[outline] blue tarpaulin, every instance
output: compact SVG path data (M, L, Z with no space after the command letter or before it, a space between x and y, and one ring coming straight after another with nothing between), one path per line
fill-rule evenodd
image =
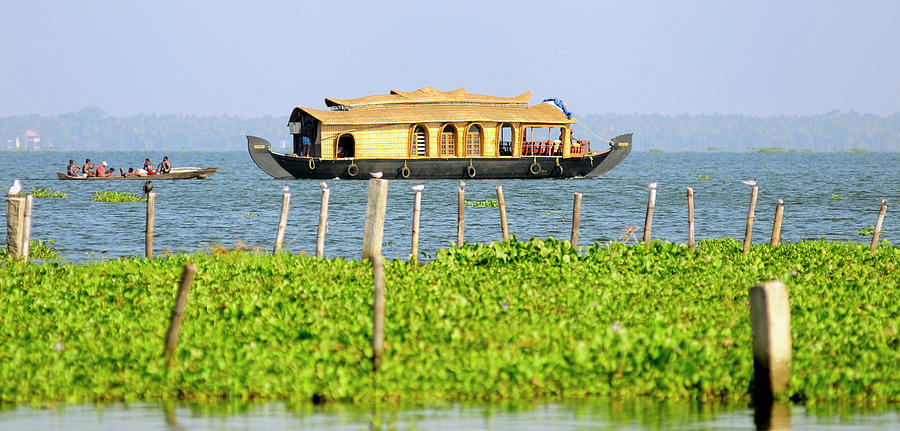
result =
M573 115L573 113L568 110L565 104L561 99L557 98L549 98L543 100L542 103L545 102L552 101L558 107L563 111L567 118L567 119L571 119Z

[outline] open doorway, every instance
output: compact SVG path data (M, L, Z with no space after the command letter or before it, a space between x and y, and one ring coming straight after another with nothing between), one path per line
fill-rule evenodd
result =
M342 134L337 141L336 158L351 158L355 157L355 141L354 137L350 134Z

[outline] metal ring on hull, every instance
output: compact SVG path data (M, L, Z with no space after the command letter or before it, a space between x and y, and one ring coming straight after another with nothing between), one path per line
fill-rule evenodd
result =
M409 178L410 174L410 171L408 167L407 166L403 166L400 171L400 176L405 179Z
M358 167L355 163L351 163L348 167L347 170L347 174L352 177L353 177L357 176L359 172L359 168Z
M466 173L469 178L475 178L476 174L477 174L476 169L473 165L469 165L466 170Z
M556 176L562 177L563 175L564 170L562 166L560 165L556 165L553 170L553 174Z
M535 161L530 165L529 170L529 172L533 175L537 175L540 173L541 169L540 165Z
M316 165L314 159L310 158L308 164L310 170L315 170Z

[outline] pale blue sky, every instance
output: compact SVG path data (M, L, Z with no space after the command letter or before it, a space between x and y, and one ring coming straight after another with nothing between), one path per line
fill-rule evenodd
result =
M213 1L36 1L0 0L0 116L36 113L49 116L95 106L112 115L125 116L141 113L257 116L267 114L286 116L294 105L323 108L324 97L349 98L428 86L449 90L464 86L471 92L509 97L531 90L534 104L547 97L562 97L576 114L600 113L723 114L770 115L823 113L835 109L883 115L900 111L900 1L507 1L457 1L450 3L419 1Z

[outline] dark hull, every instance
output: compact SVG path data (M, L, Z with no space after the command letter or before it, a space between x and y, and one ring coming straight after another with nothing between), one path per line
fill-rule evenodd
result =
M498 158L470 158L347 159L325 160L274 153L270 151L271 145L267 140L253 136L248 136L248 150L255 163L265 172L276 179L370 179L370 172L382 172L385 179L518 179L571 178L576 177L595 178L615 167L631 152L631 133L614 138L607 150L575 158L567 158L547 156L527 156L519 158L506 157Z
M190 179L198 179L207 178L215 172L218 168L205 168L195 170L169 173L167 174L159 174L140 176L132 176L124 177L120 175L113 175L106 177L70 177L65 174L57 172L57 176L61 180L94 181L121 180L167 180Z

